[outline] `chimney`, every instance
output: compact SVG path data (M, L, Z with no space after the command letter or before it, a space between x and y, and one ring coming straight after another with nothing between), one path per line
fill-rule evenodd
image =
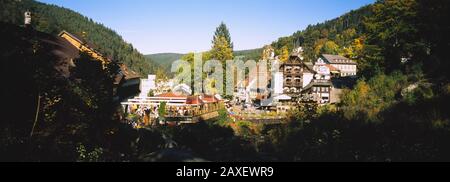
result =
M31 13L30 11L26 11L24 14L24 25L26 28L31 27Z

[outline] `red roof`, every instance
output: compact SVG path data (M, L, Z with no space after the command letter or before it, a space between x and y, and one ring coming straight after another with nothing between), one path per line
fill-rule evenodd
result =
M213 95L203 95L202 101L203 100L205 102L218 102L219 100Z
M256 97L257 100L262 100L267 98L267 95L265 94L257 94Z
M200 96L189 96L188 98L187 96L186 104L198 105L203 104L203 101L198 97Z
M165 93L158 95L154 96L156 97L160 97L175 98L184 98L188 96L172 93L174 92L167 92L169 93Z

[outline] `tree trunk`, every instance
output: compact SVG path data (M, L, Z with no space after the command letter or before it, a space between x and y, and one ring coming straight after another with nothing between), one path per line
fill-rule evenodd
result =
M32 129L30 133L30 137L32 137L35 128L38 120L40 108L40 102L41 98L40 93L38 93L37 106L36 111L35 118Z

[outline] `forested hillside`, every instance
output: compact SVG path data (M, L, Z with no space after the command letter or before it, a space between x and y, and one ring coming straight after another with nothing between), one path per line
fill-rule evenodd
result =
M261 57L262 52L262 48L258 48L256 49L242 50L238 51L234 51L234 55L235 57L239 57L241 56L245 58L242 60L253 60L258 61Z
M132 69L144 75L155 71L156 69L153 63L152 63L134 48L131 44L124 41L122 37L112 30L99 23L95 22L91 19L71 10L53 5L49 5L31 0L0 0L0 21L11 23L18 25L23 25L24 19L24 12L28 10L32 12L32 25L36 30L57 35L60 31L65 30L85 39L89 42L95 45L96 50L113 59L123 63Z
M424 0L380 0L375 3L350 12L338 18L314 25L308 26L305 30L299 31L290 36L281 38L272 44L278 54L286 50L290 51L295 46L304 46L306 59L314 61L321 53L338 54L357 60L362 77L370 78L378 73L390 73L396 71L402 71L406 73L410 73L423 71L426 75L441 79L449 80L444 74L449 67L445 52L449 47L449 37L448 32L450 28L448 24L449 16L446 12L449 7L448 1L434 0L430 1Z
M180 59L183 55L184 54L174 53L160 53L156 54L152 54L146 55L145 56L150 59L152 63L157 65L161 68L162 68L164 73L167 75L172 75L170 70L173 62Z
M363 7L345 14L337 18L313 25L309 25L306 29L296 32L292 35L287 37L282 37L272 43L277 55L281 55L283 51L291 51L294 47L301 46L304 48L304 56L309 60L314 61L321 53L340 54L346 56L355 57L350 53L354 52L357 47L361 42L356 42L361 40L365 31L364 20L372 14L372 9L373 5L369 5L364 7Z

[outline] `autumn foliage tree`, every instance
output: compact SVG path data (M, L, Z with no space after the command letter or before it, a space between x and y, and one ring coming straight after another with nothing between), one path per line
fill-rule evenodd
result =
M224 63L227 60L232 60L233 58L233 51L229 44L229 43L225 37L219 36L220 37L215 37L214 41L213 41L214 43L210 52L211 56L211 58L218 60Z
M379 113L390 106L396 102L396 95L400 93L402 88L404 88L407 83L407 79L406 76L397 72L389 75L380 74L367 81L365 80L359 80L355 86L352 90L349 89L344 91L344 92L341 96L342 101L341 106L344 116L348 119L356 118L361 120L372 121L379 121L378 115Z
M288 60L289 58L289 53L288 46L283 46L280 53L279 57L280 61L284 62Z

